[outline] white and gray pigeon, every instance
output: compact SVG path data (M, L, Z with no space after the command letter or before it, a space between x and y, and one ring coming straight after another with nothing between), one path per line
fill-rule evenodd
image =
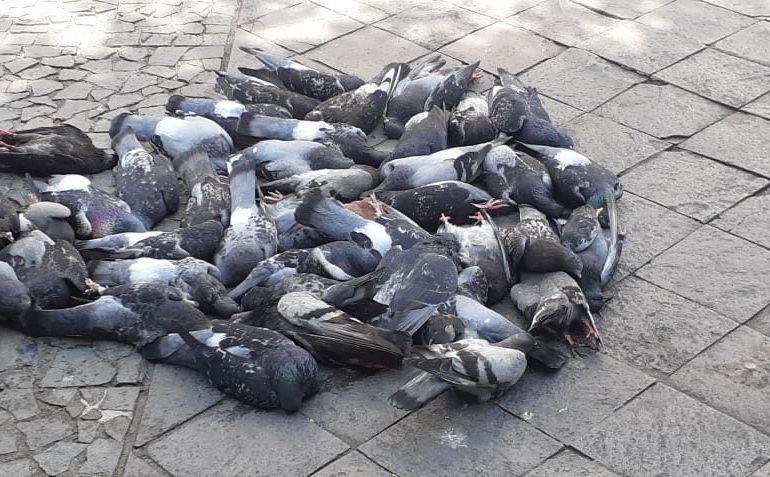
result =
M182 227L187 227L199 224L209 220L217 220L225 227L229 226L231 201L229 185L225 178L218 175L206 152L201 147L196 147L182 154L173 161L173 165L187 187L190 194L181 222Z
M461 98L456 108L452 111L448 121L447 141L450 147L478 144L493 140L497 135L497 130L493 125L489 116L489 106L486 98L472 90L467 90Z
M6 262L0 260L0 322L4 320L13 319L27 312L32 307L32 300L28 287L22 282L18 278L13 268Z
M391 159L395 159L413 156L426 156L445 149L447 145L447 130L450 112L434 105L430 110L413 116L405 125L403 133L391 154Z
M170 160L163 156L149 154L139 142L130 127L126 127L112 139L112 147L119 159L115 172L117 196L128 204L133 214L140 219L148 230L157 224L167 216L173 214L178 210L180 198L179 182Z
M301 193L313 188L319 188L326 195L342 201L352 201L358 199L363 192L370 190L376 186L379 179L377 171L369 166L361 165L356 165L346 169L323 169L313 170L293 175L284 179L261 183L262 190L266 194L278 192L281 199L283 194Z
M316 142L296 140L289 141L277 140L264 140L251 147L240 152L242 157L253 162L260 177L265 180L271 181L289 178L295 175L315 170L326 169L347 169L354 165L353 161L345 157L336 149L327 147Z
M243 104L251 104L255 105L270 104L284 108L291 112L293 118L301 119L321 101L280 87L272 83L255 78L231 75L223 72L217 72L217 86L228 99L237 101Z

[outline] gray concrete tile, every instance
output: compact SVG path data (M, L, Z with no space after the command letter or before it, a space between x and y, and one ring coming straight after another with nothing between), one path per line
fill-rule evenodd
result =
M598 321L605 343L605 350L609 355L621 359L637 368L658 376L670 374L707 347L736 327L736 323L707 308L634 277L629 277L614 286L612 292L613 298L602 312Z
M750 16L770 16L770 4L769 4L763 0L704 0L710 3L716 5Z
M645 83L637 85L606 103L593 112L597 114L661 139L687 137L729 114L730 110L723 106L671 85L660 85Z
M571 48L561 54L534 67L521 76L523 81L530 86L534 86L543 93L553 98L585 111L590 111L619 93L644 80L641 76L612 64L601 58L586 51L575 48ZM563 80L569 77L569 81Z
M747 426L695 400L664 385L658 384L646 391L640 396L600 424L576 444L577 449L621 474L631 476L644 476L666 474L685 477L705 475L738 476L746 475L761 465L768 457L770 438Z
M571 450L566 450L547 460L542 464L530 472L526 474L526 477L612 477L618 475L603 467L598 463L586 458Z
M534 31L546 37L562 44L573 46L605 31L619 23L616 19L597 13L569 0L548 0L505 20L505 22Z
M175 475L199 475L204 476L227 475L244 475L253 473L255 462L263 469L268 469L272 475L308 475L346 450L348 446L310 421L300 413L289 414L279 411L261 411L249 406L238 404L232 400L227 400L147 446L147 454L167 471ZM211 466L211 455L217 455L217 466Z
M510 16L534 6L544 0L508 0L503 2L496 0L445 0L448 2L476 12L485 15L500 19Z
M583 358L573 358L558 372L547 372L530 368L514 388L497 401L501 406L549 435L563 442L571 444L641 391L654 382L654 379L605 354L593 353Z
M548 113L551 120L557 127L566 127L567 123L582 114L582 111L569 105L563 103L548 97L544 95L540 95L541 102Z
M587 113L566 123L563 128L574 140L576 149L593 161L603 165L618 175L622 172L650 156L670 147L669 143L657 139L653 137L597 115Z
M770 193L766 192L750 197L734 207L724 212L718 217L711 222L711 225L740 236L746 239L764 246L770 248L770 237L767 236L767 231L770 226L770 218L767 212L770 208Z
M442 48L441 51L460 60L470 63L480 59L482 68L491 73L497 74L497 68L501 67L515 74L561 52L563 48L548 40L522 29L502 23L497 23L473 33L453 43ZM517 54L510 54L515 50Z
M359 448L365 454L379 464L402 477L417 476L495 475L519 475L533 468L561 448L560 444L528 424L506 413L494 404L467 405L448 392L385 431Z
M696 0L677 0L638 18L637 21L655 28L672 32L698 41L707 44L714 42L748 26L756 21L743 15Z
M709 226L704 226L656 258L636 273L645 279L719 312L725 316L741 323L745 322L770 302L770 284L764 275L770 264L770 251Z
M373 23L390 15L383 10L359 1L349 0L342 2L335 0L313 0L313 2L336 12L350 17L363 23Z
M768 306L748 322L747 325L753 329L762 333L770 337L770 306Z
M770 65L770 53L764 48L757 48L758 45L768 44L770 41L770 22L766 21L762 21L754 24L720 41L714 45L717 48L743 58L767 65Z
M284 9L302 3L302 0L242 0L241 5L241 13L238 22L238 26L252 22L256 19L269 13Z
M416 44L378 28L368 26L360 30L330 42L308 53L310 58L326 64L338 70L351 74L355 74L368 79L379 73L383 66L389 62L401 61L406 62L426 54L428 50Z
M739 328L688 363L671 376L670 383L678 389L729 415L757 428L766 433L770 433L770 402L767 398L767 384L770 379L770 338L745 326Z
M694 55L656 74L660 78L719 102L737 107L741 106L770 90L770 67L765 66L746 60L709 48Z
M464 36L469 33L492 23L494 19L442 2L426 2L398 13L377 23L377 27L398 35L426 48L435 49ZM441 18L440 24L436 22L436 18Z
M656 29L649 26L633 22L624 22L597 36L577 45L598 55L619 63L636 70L649 74L671 65L700 49L701 45L696 41L665 30Z
M766 179L682 150L664 152L635 168L623 176L623 182L627 190L702 222L707 222L742 199L756 192L768 184Z
M753 477L770 477L770 461L769 463L765 465L755 473L750 475Z
M766 119L770 119L770 93L764 95L756 100L744 106L741 110L751 113L764 117Z
M359 28L362 24L350 18L313 4L300 4L270 13L255 20L248 30L266 39L273 41L282 46L301 53L330 40Z
M257 58L241 50L240 47L258 48L268 53L278 55L285 57L292 57L294 53L272 42L260 37L241 28L237 28L234 37L231 51L226 70L232 74L243 74L238 71L238 67L259 68L265 67Z
M770 177L770 156L767 152L767 145L766 138L770 136L770 121L752 115L741 113L735 113L700 132L681 144L682 147L730 164Z
M390 405L387 400L391 393L410 378L407 372L384 371L346 386L330 390L316 395L303 406L301 412L323 428L345 441L354 446L365 442L406 415L408 413Z
M387 471L370 460L359 452L353 451L333 462L312 475L314 477L350 477L359 476L382 477L388 477L394 475Z

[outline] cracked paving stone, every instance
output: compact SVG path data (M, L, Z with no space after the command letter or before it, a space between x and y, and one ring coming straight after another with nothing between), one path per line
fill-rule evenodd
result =
M672 376L671 384L681 391L766 433L770 432L770 409L767 398L767 384L770 380L770 338L747 327L741 327L687 363Z
M224 46L200 46L191 48L184 54L183 58L186 60L191 60L211 58L222 58L224 55Z
M86 99L93 87L91 84L81 82L77 82L70 85L65 88L57 93L54 97L54 99Z
M156 66L151 66L143 69L143 72L157 76L167 79L172 77L176 74L176 70L165 66L159 65L154 65ZM174 61L174 66L176 63Z
M100 438L93 441L88 447L86 451L86 461L78 470L78 475L91 474L108 475L112 475L118 463L122 449L121 443L109 438Z
M22 420L30 418L38 414L40 410L35 399L32 389L6 389L0 391L0 408L7 410L18 420Z
M179 47L160 47L155 49L148 61L148 65L165 66L175 66L187 50L187 48Z
M442 53L467 62L481 60L481 68L493 74L497 74L497 68L501 67L515 74L544 60L555 56L565 49L552 42L520 28L501 23L497 23L477 31L441 49ZM510 52L515 51L518 53L514 55Z
M75 63L73 55L67 55L51 58L47 58L42 60L42 64L58 68L69 68L74 67Z
M115 93L114 92L113 90L105 89L93 89L90 94L93 99L97 101L100 101L109 96Z
M704 226L657 257L636 273L640 277L719 312L725 316L742 324L770 303L770 283L766 280L765 271L770 268L770 251L710 226Z
M166 475L156 470L143 460L138 457L133 453L131 453L128 458L123 475L133 477L164 477Z
M398 35L424 47L431 49L436 49L473 31L490 24L494 21L488 17L457 7L438 2L426 2L419 5L402 11L377 23L377 27ZM442 18L442 24L441 28L436 28L432 20L436 18Z
M99 87L116 91L120 89L125 81L126 77L126 73L112 72L107 72L105 73L97 73L89 75L85 80Z
M557 56L536 66L524 74L521 79L527 84L536 87L538 91L562 102L586 111L591 110L645 78L612 64L597 56L583 50L572 48ZM564 78L569 78L568 82L564 82Z
M118 54L122 59L133 62L137 62L148 56L151 52L150 48L132 47L123 47L118 50Z
M595 353L583 359L571 359L562 370L555 373L544 372L533 368L528 370L519 382L505 395L498 401L499 405L551 436L570 443L578 438L595 424L611 414L625 403L652 383L654 379L606 355Z
M77 438L78 442L89 444L93 442L99 434L99 429L100 425L98 421L89 420L82 420L77 420L78 433Z
M721 121L708 127L681 144L683 148L690 150L715 159L747 169L770 178L770 154L767 154L767 145L766 138L770 136L770 121L752 115L741 113L736 113Z
M135 92L140 90L148 86L153 85L157 83L157 78L156 76L139 73L137 74L132 74L125 82L120 92L122 94Z
M737 326L732 320L702 306L635 277L630 277L614 286L613 298L602 313L599 324L605 343L605 352L614 357L620 358L636 367L658 375L670 374Z
M59 70L45 65L39 65L31 68L26 69L19 73L19 75L22 79L35 80L41 79L54 74L58 73Z
M186 34L182 35L178 35L173 43L178 46L200 46L204 43L203 39L201 35Z
M24 460L17 460L6 462L0 462L0 475L5 475L17 477L33 477L32 468L32 462L24 458Z
M147 46L170 46L173 42L175 35L157 34L153 34L148 37L142 41L142 45Z
M656 29L649 26L633 22L624 22L591 39L579 44L579 46L605 58L644 73L649 74L669 66L699 50L702 46L699 42L676 34L663 29Z
M116 381L117 384L129 384L140 383L144 376L143 369L144 363L141 357L138 353L132 353L132 354L118 361ZM107 132L109 128L102 130L96 132Z
M313 477L343 477L352 476L385 477L389 477L393 475L367 458L359 452L353 451L328 465L319 471L313 474Z
M0 456L16 452L18 450L16 433L13 430L12 424L8 424L0 427Z
M594 113L651 135L661 139L690 136L728 114L730 110L723 106L671 85L639 84L624 92L598 108Z
M553 0L548 0L505 20L505 22L537 32L541 35L560 43L573 46L582 41L586 40L619 24L618 20L594 12L580 5L569 1Z
M207 409L223 399L223 394L211 386L205 377L194 371L180 367L164 365L156 365L154 371L138 432L135 445L142 445Z
M119 442L123 439L131 423L131 417L124 415L120 415L105 421L103 425L107 435Z
M25 46L23 49L25 56L32 58L59 57L62 53L62 48L58 47L48 46L33 45L29 46Z
M0 373L14 368L20 365L29 365L34 363L37 357L38 351L38 345L35 340L15 331L5 328L0 331ZM3 189L7 191L9 190L8 186L4 184Z
M754 22L753 19L725 9L716 7L700 1L692 0L677 0L640 17L636 21L655 28L669 30L682 36L694 39L703 43L711 43L744 28Z
M61 83L57 81L44 79L32 81L29 84L32 90L32 94L35 96L47 95L54 91L60 90L65 87Z
M535 467L561 448L560 444L528 424L507 414L497 406L491 403L467 405L450 393L444 393L423 408L411 414L360 447L361 451L376 462L401 476L424 475L424 469L430 469L431 475L520 475ZM441 461L440 467L434 464Z
M406 373L384 371L346 386L320 393L304 405L301 412L321 426L352 445L358 445L368 440L407 414L407 413L390 405L387 401L388 396L399 386L409 379Z
M53 442L61 440L71 435L75 432L72 421L64 412L57 412L41 418L17 423L17 427L25 436L28 447L33 450L40 448Z
M106 40L106 46L110 47L123 46L132 46L140 44L140 34L137 32L125 32L123 33L118 33L108 36Z
M31 58L21 58L4 64L5 68L9 70L13 74L17 74L22 71L31 67L34 65L38 64L39 60Z
M59 442L46 450L33 456L33 458L47 474L53 476L58 475L68 470L73 459L83 452L87 446L84 444L69 442Z
M91 348L75 348L73 349L62 349L58 351L51 367L47 372L40 383L41 387L66 387L102 385L110 381L115 375L116 371L113 365L99 358Z
M113 65L113 71L120 72L131 72L140 70L144 66L142 63L122 60L118 60Z
M658 8L670 2L672 0L641 0L633 2L629 2L626 0L573 0L576 2L597 11L606 13L616 17L629 19L638 17L638 16Z
M656 74L662 79L717 101L737 107L741 106L770 90L770 67L739 58L713 49L706 49Z
M740 200L754 193L768 184L768 180L694 154L682 150L663 152L624 175L622 179L626 189L636 194L661 204L675 211L704 222L708 221ZM667 183L667 187L660 188L662 183Z
M549 459L532 471L527 474L527 477L613 477L618 475L603 467L598 463L588 459L570 450L566 450Z
M669 147L669 143L657 139L653 137L597 115L587 113L563 125L563 129L572 137L575 143L575 149L593 161L603 165L613 172L618 174L647 158Z
M724 212L718 217L711 222L711 225L740 236L746 239L764 246L770 249L770 238L767 234L767 230L770 229L770 217L767 213L770 208L770 193L764 192L760 194L749 198L743 201L736 206Z
M259 462L262 467L277 475L307 475L348 449L347 445L298 413L290 414L260 410L228 400L147 445L146 450L148 455L170 473L178 475L229 475L244 474L253 471L253 462ZM218 456L219 464L213 469L209 464L212 451ZM232 442L239 442L239 446L233 446Z
M770 438L743 424L662 384L657 384L594 428L575 445L577 449L620 473L631 477L667 474L681 476L715 475L728 476L748 475L764 463L770 443Z
M37 396L39 400L47 404L62 407L67 406L79 391L75 388L54 388L45 390Z

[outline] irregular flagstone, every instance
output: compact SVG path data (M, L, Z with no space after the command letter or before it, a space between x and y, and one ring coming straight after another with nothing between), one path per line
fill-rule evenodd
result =
M70 85L65 88L54 95L54 99L86 99L93 87L92 85L87 83L82 82L78 82Z
M150 65L171 66L175 66L180 59L186 52L188 48L178 47L160 47L154 49L153 55L149 58L148 63Z
M23 459L25 460L17 460L6 462L0 462L0 475L6 475L16 477L33 477L32 469L32 464L29 460Z
M0 391L0 408L4 409L12 413L15 418L19 420L27 419L36 415L40 412L32 390L33 389L6 389Z
M68 470L73 459L84 451L87 446L85 444L69 442L59 442L44 451L33 456L33 458L48 475L58 475Z
M33 450L44 446L52 442L61 440L74 433L73 422L66 415L61 412L56 413L32 420L17 423L17 427L25 436L28 447Z
M18 451L17 438L16 434L13 429L13 425L9 423L2 426L0 426L0 456Z
M65 87L60 82L52 80L42 79L29 82L32 90L33 95L37 96L46 95L54 91L60 90Z
M156 470L143 460L139 458L133 453L131 453L127 461L124 472L124 476L139 477L164 477L166 475Z
M60 349L53 363L41 382L41 387L67 387L89 385L98 385L108 383L115 375L116 371L113 365L99 358L93 350L88 348Z
M79 475L97 474L102 475L111 475L114 471L118 463L122 449L121 444L113 439L105 439L101 438L93 441L88 447L86 451L86 461L78 470Z
M0 372L2 372L23 364L32 364L37 356L38 348L36 341L18 332L5 328L0 328Z
M3 64L12 74L17 74L22 71L33 66L38 63L38 60L31 58L19 58L19 59Z

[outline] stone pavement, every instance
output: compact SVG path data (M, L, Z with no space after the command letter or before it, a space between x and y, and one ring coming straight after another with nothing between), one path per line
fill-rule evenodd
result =
M628 190L621 202L622 223L631 230L610 303L599 320L606 344L603 352L572 361L558 374L529 371L514 390L495 403L466 407L448 393L412 414L388 406L386 398L410 371L367 376L344 370L328 371L323 391L294 415L260 411L228 400L192 371L145 363L129 346L58 339L34 339L0 328L0 476L55 475L195 476L212 475L526 475L530 476L583 475L770 476L770 237L770 146L770 2L766 0L449 0L445 1L225 0L2 0L0 11L0 128L23 128L67 122L90 132L98 146L108 147L109 120L124 110L161 114L166 97L173 92L196 96L210 94L215 70L257 64L237 49L237 45L255 46L318 66L372 77L385 62L412 60L435 50L462 63L480 59L487 74L478 87L488 89L497 66L505 67L539 88L554 119L574 136L578 150L621 174ZM5 174L0 185L11 190L20 178ZM111 174L101 174L97 185L112 188Z

